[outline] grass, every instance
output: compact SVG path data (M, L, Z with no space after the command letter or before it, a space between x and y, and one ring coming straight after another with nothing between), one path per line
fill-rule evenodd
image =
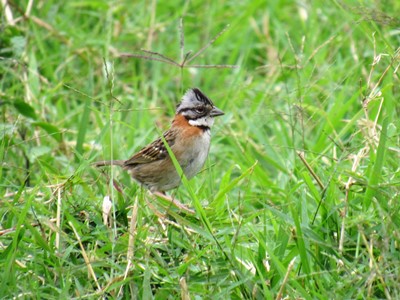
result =
M366 1L349 4L334 1L296 2L237 1L147 2L102 1L34 2L23 0L2 4L0 45L0 156L0 267L0 299L29 299L107 299L399 299L399 246L400 238L399 197L400 192L399 157L399 19L393 12L400 9L397 1ZM216 120L209 159L203 172L171 193L197 213L188 214L149 194L134 183L125 172L116 168L103 171L93 168L90 163L102 159L125 159L167 129L183 91L195 85L200 88L227 114ZM215 66L211 68L184 68L147 58L158 56L139 49L154 51L181 63L186 52L196 53L229 25L228 29L188 64ZM184 34L184 49L179 45L182 30ZM239 68L221 68L214 65L235 65ZM103 205L111 205L109 212L103 213Z

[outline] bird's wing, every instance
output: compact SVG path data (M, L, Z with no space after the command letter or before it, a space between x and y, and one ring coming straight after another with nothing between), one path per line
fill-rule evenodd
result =
M135 154L130 158L124 162L124 166L130 166L140 164L144 164L163 159L168 156L168 152L161 138L159 138L153 142L145 147ZM170 129L163 134L164 138L167 142L170 148L174 145L175 141L175 136L174 131Z

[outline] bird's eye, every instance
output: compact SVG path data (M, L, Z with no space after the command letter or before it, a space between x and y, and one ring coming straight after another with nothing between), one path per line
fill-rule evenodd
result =
M204 107L198 107L196 108L195 109L196 113L200 114L204 113L205 109Z

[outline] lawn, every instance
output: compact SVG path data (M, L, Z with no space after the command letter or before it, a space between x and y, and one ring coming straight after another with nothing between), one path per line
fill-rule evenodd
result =
M0 60L0 299L400 299L400 294L400 133L400 77L400 32L400 1L154 1L60 1L6 0L1 2ZM183 92L192 87L199 87L226 115L217 118L212 129L211 149L204 169L194 178L168 194L189 208L182 209L162 198L152 195L131 179L127 172L117 167L97 169L92 163L105 159L126 159L168 129Z

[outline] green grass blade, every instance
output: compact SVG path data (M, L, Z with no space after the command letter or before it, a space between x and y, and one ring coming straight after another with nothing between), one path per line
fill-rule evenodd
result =
M388 118L384 118L382 126L382 129L380 133L380 138L377 150L376 156L374 155L373 167L369 175L368 181L368 185L365 193L364 200L364 204L367 209L370 206L372 198L377 194L378 183L379 183L382 176L382 170L385 160L386 144L387 138Z

